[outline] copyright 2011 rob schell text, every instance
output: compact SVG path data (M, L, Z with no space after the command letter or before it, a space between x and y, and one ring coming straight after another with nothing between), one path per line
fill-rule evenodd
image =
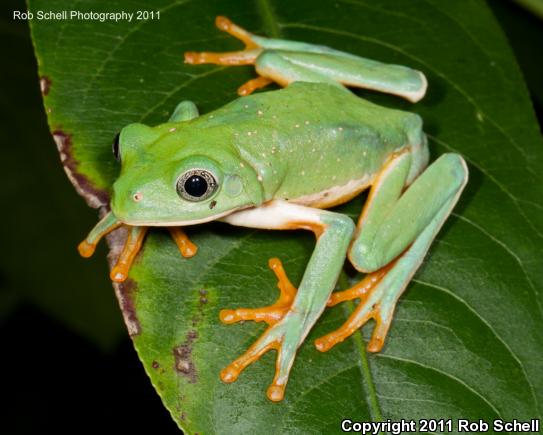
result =
M491 431L496 432L519 433L539 433L540 429L540 419L534 419L527 421L512 420L508 421L498 419L489 421L479 420L457 419L437 419L403 420L395 421L388 419L386 421L374 422L354 421L350 419L345 419L341 421L341 430L345 433L352 433L377 435L381 433L390 433L394 435L405 433L422 433L426 432L431 433L439 432L444 433L456 432L473 433L485 433Z

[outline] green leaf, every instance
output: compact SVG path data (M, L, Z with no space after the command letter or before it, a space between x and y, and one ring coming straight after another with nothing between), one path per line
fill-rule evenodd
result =
M264 394L273 374L274 355L270 353L246 370L237 382L226 386L219 379L219 371L257 338L265 327L251 322L227 327L217 320L221 308L268 305L277 298L276 280L266 266L268 257L279 256L294 284L300 281L314 242L304 233L252 231L214 223L189 229L190 238L200 247L197 257L184 260L165 231L153 229L131 274L130 283L117 288L134 344L152 382L179 426L188 433L340 433L340 420L443 418L526 419L540 417L543 401L543 379L540 368L543 355L543 304L539 290L543 284L543 223L542 142L523 81L502 33L483 1L446 2L431 0L369 2L356 0L283 2L154 1L161 19L131 22L59 21L32 21L31 26L41 76L49 78L50 88L45 100L50 127L64 149L80 190L93 205L100 205L119 171L109 151L114 134L129 122L163 123L180 100L191 99L205 113L235 98L235 88L255 75L250 67L185 66L182 55L185 50L233 50L240 44L213 27L213 16L221 14L256 33L328 45L345 51L388 62L408 65L426 72L430 92L421 104L411 105L391 97L363 91L359 94L388 106L415 111L424 118L434 157L447 150L462 153L470 164L470 182L457 208L439 235L425 263L401 300L383 353L367 356L363 347L372 325L324 355L313 349L313 339L339 326L349 312L349 306L328 309L299 351L283 403L269 403ZM107 11L135 11L144 6L139 1L108 1ZM82 10L104 11L104 3L96 0L77 5ZM362 203L358 198L342 209L355 219ZM45 0L30 0L30 11L52 8ZM55 1L56 10L71 10L72 1Z

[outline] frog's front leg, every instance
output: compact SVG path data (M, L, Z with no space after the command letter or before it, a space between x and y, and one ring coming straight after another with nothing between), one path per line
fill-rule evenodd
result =
M431 165L405 190L412 161L411 152L403 152L393 157L380 173L373 186L357 227L357 233L349 252L349 259L358 270L369 273L360 284L343 292L333 293L328 305L334 305L342 301L358 298L360 302L344 325L337 330L316 340L315 344L318 350L326 351L348 337L371 318L375 319L375 327L367 350L374 352L380 351L390 326L397 301L421 263L434 238L454 207L467 181L467 168L463 158L456 154L445 154Z
M124 225L111 211L105 215L91 231L86 238L79 244L78 249L80 255L86 258L92 256L100 239L112 231L122 226L127 227L128 235L120 255L116 263L111 270L110 275L111 280L117 282L122 282L127 279L129 270L142 246L144 238L148 230L148 227ZM169 230L183 257L190 258L196 254L197 248L180 228L172 226Z
M242 370L270 349L277 349L276 369L274 378L267 392L268 398L273 401L282 401L290 370L297 350L324 309L337 280L343 264L348 246L354 230L354 224L349 218L343 215L293 204L286 201L275 200L257 208L241 211L221 219L233 225L267 229L305 229L313 231L317 238L316 245L291 306L286 309L280 320L270 322L271 318L267 319L271 325L255 343L241 356L224 369L221 373L221 379L225 382L232 382L237 379Z

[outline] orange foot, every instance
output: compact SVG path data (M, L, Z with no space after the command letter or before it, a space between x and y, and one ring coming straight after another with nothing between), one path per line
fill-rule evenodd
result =
M87 258L93 255L97 244L101 238L118 227L123 226L128 230L128 235L120 255L116 263L111 270L110 275L111 280L115 282L123 282L127 279L129 271L137 255L141 249L148 227L131 226L125 225L112 216L109 212L95 227L89 234L86 239L79 244L78 249L81 256ZM182 255L187 258L194 256L197 252L197 248L180 228L170 228L170 232L178 247Z
M242 65L254 65L258 56L262 53L262 49L254 40L254 35L233 23L227 18L222 16L218 16L215 21L216 27L221 30L226 32L243 42L246 46L243 50L231 52L185 52L184 57L185 63L194 64L212 64L229 66ZM260 76L251 80L238 88L238 94L242 96L248 95L256 90L271 84L273 80Z
M274 304L265 307L252 309L248 308L242 308L233 310L227 309L221 310L219 315L222 322L228 324L246 320L252 320L258 322L265 321L269 326L277 323L286 313L290 307L295 296L297 290L292 284L286 275L281 262L278 258L271 258L268 264L270 268L274 273L278 280L277 286L280 291L280 295L278 299Z
M382 296L383 290L379 285L388 272L393 267L394 263L392 263L375 272L366 275L364 279L351 288L340 292L336 292L332 294L328 302L328 306L333 306L341 302L358 298L359 302L356 308L351 314L345 323L338 329L326 335L315 340L314 344L319 351L323 352L327 351L337 344L343 341L364 325L369 320L373 318L376 323L373 333L367 348L371 352L379 352L384 345L384 341L390 325L395 305L395 301L384 301Z
M276 366L274 378L267 391L267 395L270 400L275 402L283 400L289 372L295 353L290 349L283 349L284 341L291 342L293 338L289 337L289 330L298 333L297 329L292 327L292 319L286 318L297 291L288 278L279 259L273 257L269 262L269 266L278 279L278 287L280 291L280 295L276 303L266 307L253 309L222 310L220 314L221 321L228 324L244 320L264 321L270 326L254 344L242 355L222 370L220 374L221 380L226 383L234 382L246 367L260 358L263 354L272 349L277 351ZM299 322L296 318L293 322Z

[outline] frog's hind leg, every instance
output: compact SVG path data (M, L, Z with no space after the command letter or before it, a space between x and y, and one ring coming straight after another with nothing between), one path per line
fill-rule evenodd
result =
M437 233L451 212L467 181L467 168L462 158L456 154L445 154L431 165L404 191L408 179L411 162L411 153L403 153L394 157L379 175L373 186L357 227L357 233L350 249L349 257L354 266L360 271L369 273L360 284L343 292L333 294L329 301L330 306L345 300L359 298L359 304L342 327L314 341L317 349L324 352L345 339L371 319L375 319L375 327L367 349L372 352L380 352L390 326L397 301L421 263Z
M268 49L257 58L255 66L257 73L261 76L269 78L282 86L286 86L295 81L304 81L324 83L364 88L392 94L400 96L412 102L418 101L425 95L427 84L425 76L420 72L404 66L384 64L379 62L334 51L328 52L309 52Z
M233 52L184 52L185 62L191 64L212 64L232 66L237 65L251 65L255 63L257 57L262 50L257 43L253 40L254 36L249 32L245 30L233 23L228 18L221 16L217 16L215 22L216 26L221 30L226 32L240 40L245 44L245 49Z

